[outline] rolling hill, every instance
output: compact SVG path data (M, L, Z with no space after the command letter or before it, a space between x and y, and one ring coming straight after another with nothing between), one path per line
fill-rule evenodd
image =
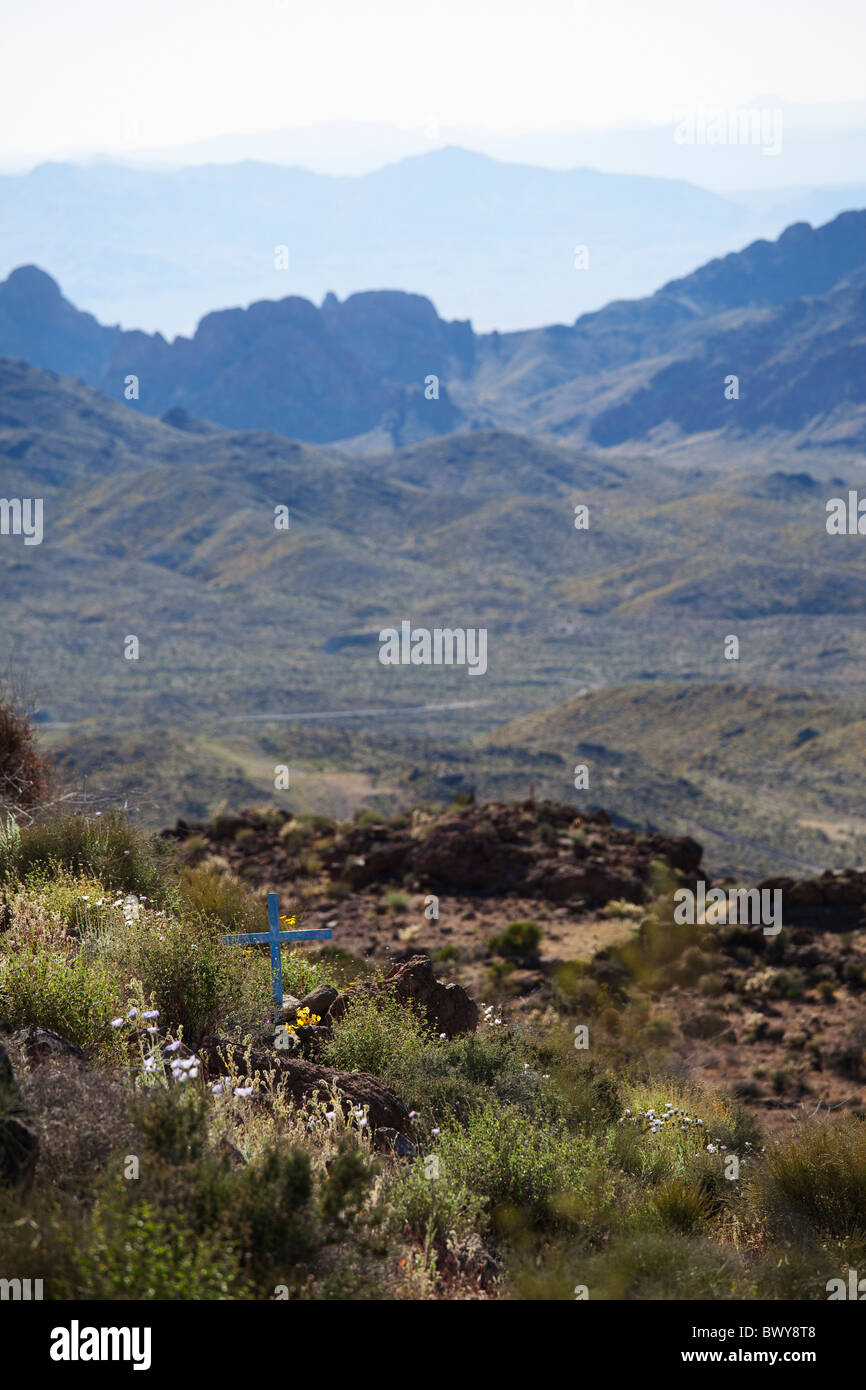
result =
M654 456L617 458L499 430L463 433L361 458L267 432L210 427L182 413L158 421L75 381L13 360L0 361L0 461L5 496L43 496L46 534L38 547L6 535L1 546L5 646L25 665L41 697L41 731L69 777L130 801L150 822L210 813L224 803L272 801L274 765L289 763L292 787L278 801L339 815L361 803L394 808L477 788L480 796L524 795L531 780L557 798L573 794L571 769L586 741L596 749L593 799L629 822L701 826L712 866L766 869L786 854L815 868L866 857L856 810L866 642L866 560L854 540L826 535L824 500L857 480L818 458L812 471L673 467ZM378 630L406 619L425 626L486 627L490 665L483 679L467 680L465 668L384 668L378 661ZM753 788L748 769L779 766L779 786ZM739 663L723 660L728 633L740 637ZM577 502L589 506L589 529L573 527ZM127 635L139 637L140 659L123 659ZM289 507L289 530L273 527L277 505ZM742 765L712 759L747 749ZM731 721L750 732L726 743Z

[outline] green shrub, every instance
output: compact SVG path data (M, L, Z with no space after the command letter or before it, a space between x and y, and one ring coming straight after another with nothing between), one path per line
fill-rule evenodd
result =
M322 836L333 832L333 824L327 816L314 813L301 813L295 819L295 824L308 831L311 836Z
M816 1126L768 1149L755 1189L757 1205L773 1228L789 1230L800 1236L816 1234L840 1238L866 1236L866 1124L853 1116Z
M55 1280L49 1277L49 1288L54 1284L55 1296L77 1299L118 1300L223 1300L254 1296L254 1292L243 1279L236 1253L223 1234L196 1232L181 1211L161 1211L145 1200L131 1205L119 1194L97 1206L73 1252L66 1290L58 1291Z
M124 1044L119 1032L111 1028L110 1020L124 1010L125 994L112 971L88 965L82 957L34 945L21 945L13 952L0 952L0 1012L14 1030L34 1024L57 1033L104 1059L122 1056Z
M654 1191L649 1203L649 1217L651 1225L656 1229L688 1235L699 1233L707 1226L711 1213L710 1203L707 1195L700 1187L692 1185L682 1178L677 1177L669 1180Z
M568 1258L568 1248L560 1245L542 1253L535 1266L526 1261L517 1272L514 1280L516 1296L522 1299L574 1298L574 1285L586 1286L590 1300L672 1300L719 1300L743 1298L744 1274L740 1257L733 1247L721 1245L711 1240L657 1231L615 1238L602 1253Z
M429 1126L450 1120L465 1120L471 1112L491 1100L518 1108L542 1122L547 1116L559 1113L554 1091L541 1072L541 1063L531 1049L519 1043L508 1029L490 1028L479 1033L469 1034L454 1039L446 1046L432 1047L404 1059L399 1078L400 1093Z
M542 937L542 931L534 921L512 922L502 933L490 939L489 946L491 950L507 959L518 960L525 960L534 956Z
M517 1108L489 1103L470 1114L464 1125L450 1124L442 1129L434 1151L440 1157L440 1170L460 1176L474 1193L485 1200L491 1210L501 1207L521 1209L532 1222L557 1224L554 1196L573 1195L582 1189L591 1159L597 1154L594 1141L570 1135L563 1125L538 1123Z
M405 1226L413 1239L444 1241L448 1236L465 1237L485 1226L484 1199L472 1190L460 1172L440 1161L438 1169L428 1168L425 1154L419 1156L413 1163L400 1165L389 1179L387 1194L392 1223L399 1230Z
M170 852L165 843L155 838L149 840L133 829L122 813L111 811L90 818L82 814L38 821L15 832L7 831L0 841L0 880L14 883L22 881L35 871L48 872L61 867L76 876L96 878L109 888L154 899L163 895L167 878Z
M794 1000L801 998L807 986L806 978L802 970L796 967L790 969L778 971L773 981L772 992L776 997Z
M27 877L25 887L25 899L38 902L45 910L51 920L58 921L70 932L80 935L91 928L93 924L108 919L113 909L114 896L101 881L92 876L76 874L59 864L52 869L41 868L32 870Z
M591 1132L602 1132L622 1115L625 1105L619 1082L615 1076L602 1070L594 1060L586 1061L572 1052L569 1056L569 1065L561 1080L566 1093L566 1106L569 1124L582 1126Z
M228 934L260 930L265 930L265 906L262 896L253 892L230 874L223 874L210 869L185 865L180 868L177 881L176 907L186 915L199 916Z
M404 1076L416 1069L429 1054L435 1050L424 1022L414 1011L402 1005L390 994L374 1000L360 996L334 1024L332 1037L326 1042L323 1052L323 1061L334 1069L363 1071L387 1080L397 1087Z
M210 1107L207 1096L194 1086L167 1088L160 1086L150 1086L141 1093L131 1108L131 1118L153 1154L159 1159L173 1165L201 1158L207 1144Z
M140 981L146 998L152 998L160 1014L160 1024L173 1030L181 1028L187 1041L196 1044L202 1036L231 1028L244 1030L270 1016L272 1004L269 958L235 945L224 945L206 924L153 914L143 914L138 922L115 927L110 937L97 948L99 955L114 972Z

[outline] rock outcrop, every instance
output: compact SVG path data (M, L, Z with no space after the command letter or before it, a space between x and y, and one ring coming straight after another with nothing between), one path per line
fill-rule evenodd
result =
M233 1050L237 1064L252 1075L274 1072L294 1102L299 1105L312 1098L316 1092L323 1101L337 1097L367 1111L367 1122L372 1133L382 1127L407 1136L412 1126L408 1110L401 1099L374 1077L365 1073L337 1071L314 1062L288 1056L275 1049L254 1048L248 1053L224 1039L209 1036L199 1045L198 1054L203 1062L208 1079L230 1075L227 1059Z
M437 813L419 813L390 822L323 823L315 831L325 843L318 853L329 877L359 891L372 884L411 883L420 890L479 893L484 895L525 894L564 904L598 907L615 898L644 903L650 895L652 861L661 859L689 885L700 873L702 848L694 839L653 834L642 835L613 825L604 810L577 813L573 807L556 803L530 801L466 806ZM291 852L293 839L302 833L302 825L286 813L246 813L210 824L179 823L167 836L181 840L199 837L249 883L293 882L306 876L302 855Z
M457 984L446 984L436 978L431 960L425 955L418 954L392 967L381 981L362 983L338 996L330 1008L329 1019L333 1021L342 1017L355 1000L363 998L374 1000L392 997L405 1006L415 1008L424 1018L431 1030L438 1035L444 1034L449 1038L476 1030L479 1017L478 1006L464 988Z

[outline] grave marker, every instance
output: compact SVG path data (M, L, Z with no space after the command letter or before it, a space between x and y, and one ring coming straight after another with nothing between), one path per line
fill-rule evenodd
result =
M269 932L245 933L226 935L221 938L222 944L252 944L269 943L270 949L272 984L275 1008L282 1009L283 1003L281 948L283 942L291 941L332 939L333 933L330 928L304 929L281 931L279 924L278 898L276 893L269 893L267 897L269 922Z

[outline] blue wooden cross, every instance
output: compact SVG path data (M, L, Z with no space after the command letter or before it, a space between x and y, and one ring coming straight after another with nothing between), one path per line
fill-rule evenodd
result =
M282 942L287 941L331 939L333 935L331 928L305 929L281 931L279 927L278 896L270 892L267 896L269 923L269 932L235 934L223 936L220 940L225 944L238 944L269 943L274 1001L276 1008L281 1009L283 1005L281 950Z

